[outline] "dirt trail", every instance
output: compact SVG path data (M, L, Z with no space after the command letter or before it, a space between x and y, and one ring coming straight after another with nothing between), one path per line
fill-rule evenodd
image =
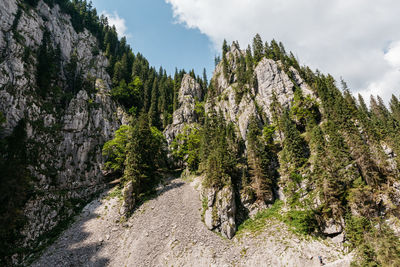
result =
M159 192L158 197L147 202L137 209L130 219L124 223L118 223L120 203L117 198L99 198L86 206L73 225L61 235L57 241L47 249L34 266L210 266L319 266L317 258L318 253L324 255L327 261L340 260L333 264L328 264L324 266L348 266L348 257L343 257L339 249L331 244L323 244L317 241L308 241L299 239L287 231L283 225L274 223L262 234L254 237L249 234L232 240L228 240L208 230L201 220L201 202L197 191L189 184L179 179L169 181Z

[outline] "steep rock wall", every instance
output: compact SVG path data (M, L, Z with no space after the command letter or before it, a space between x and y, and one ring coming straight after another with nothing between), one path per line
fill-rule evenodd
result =
M99 50L96 38L87 30L77 33L70 22L70 17L61 12L58 4L51 8L40 0L36 8L32 8L15 0L2 0L0 4L0 111L6 118L2 135L7 137L22 118L26 121L27 149L31 156L28 168L31 174L33 183L33 192L23 210L27 220L17 245L23 250L36 249L46 243L48 234L55 231L61 222L69 218L85 201L105 187L106 180L101 169L104 160L101 153L103 143L111 138L114 131L125 121L123 111L110 97L110 78L106 70L108 62L104 54L93 51ZM60 82L61 92L65 91L65 68L69 61L72 53L76 53L78 61L77 66L84 77L93 77L93 91L89 92L83 88L73 95L69 102L60 108L55 104L59 101L51 94L44 98L38 96L36 82L37 54L45 31L50 32L51 46L60 48ZM21 262L26 254L13 255L14 263Z

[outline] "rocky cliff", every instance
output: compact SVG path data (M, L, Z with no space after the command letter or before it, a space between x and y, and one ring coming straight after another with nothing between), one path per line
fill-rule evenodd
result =
M112 137L115 130L124 122L123 112L110 97L110 78L106 70L108 62L105 56L99 50L97 40L87 29L77 33L71 23L71 18L62 12L57 4L51 7L40 1L35 9L16 0L5 0L0 2L0 111L6 119L3 132L3 137L10 134L19 121L24 120L26 124L27 144L26 148L30 155L28 168L32 178L33 190L31 196L23 208L26 221L17 244L20 251L37 249L46 243L48 237L55 233L61 222L65 221L91 197L105 187L106 181L101 169L103 162L101 151L103 143ZM85 79L91 79L90 89L79 88L65 101L60 104L59 96L52 92L39 96L37 85L37 56L46 31L50 36L50 46L59 51L60 67L57 84L50 85L59 89L58 94L66 94L66 68L73 54L77 57L76 67ZM13 254L14 263L23 261L26 254Z
M209 115L213 111L222 115L227 123L233 123L238 139L244 141L245 149L237 167L244 176L251 166L243 167L243 161L250 162L248 136L251 119L255 118L260 124L269 125L275 129L271 146L268 166L266 166L272 181L264 192L267 197L262 200L254 196L254 189L243 184L243 178L233 177L223 186L218 188L209 188L203 187L201 196L203 203L203 218L208 229L218 231L225 237L232 238L238 225L248 216L252 217L259 211L269 206L277 200L283 200L288 211L290 205L306 207L316 213L330 204L325 203L323 197L327 195L327 182L321 187L315 180L322 179L320 174L313 174L320 163L326 156L317 156L315 151L310 151L312 133L307 132L304 116L310 114L318 128L327 127L329 114L323 109L330 106L323 103L316 89L305 82L304 73L300 74L300 67L296 68L283 62L265 57L256 62L246 82L240 81L240 68L248 51L239 50L237 43L233 43L222 60L216 67L205 100L205 113ZM183 134L186 125L195 124L194 100L196 95L187 81L181 84L180 95L188 95L185 100L180 98L181 108L174 112L174 123L168 126L165 132L169 145L178 134ZM294 168L292 162L286 162L285 135L281 123L285 110L289 111L293 119L294 128L304 137L299 137L304 155L294 155L309 161L300 168ZM355 139L350 139L349 134L336 128L349 146L350 161L337 170L348 180L356 181L358 177L366 177L370 174L362 169L362 160L355 150ZM392 221L397 221L392 203L398 201L397 181L388 188L373 194L376 198L375 215L383 213L387 215L393 231L399 231ZM344 241L345 218L341 215L335 217L328 211L329 216L323 215L312 219L317 231L324 236L335 237L337 241ZM382 143L370 143L370 149L371 161L370 165L384 166L386 174L391 173L396 177L398 172L391 148ZM356 200L350 206L354 216L359 215L365 204ZM358 133L352 132L354 136L366 134L360 128ZM199 167L200 172L207 171ZM330 142L327 135L326 142Z
M174 111L173 116L173 120L172 124L169 124L164 131L164 135L169 145L171 144L174 139L183 129L187 125L191 125L194 123L198 122L198 117L195 110L196 101L203 101L203 93L200 85L189 74L185 74L181 82L181 86L178 93L178 108Z

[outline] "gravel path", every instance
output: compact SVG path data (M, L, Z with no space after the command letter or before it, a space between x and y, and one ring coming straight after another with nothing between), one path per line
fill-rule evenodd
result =
M123 223L118 222L120 202L117 198L108 199L103 196L87 205L71 227L63 233L55 243L49 247L33 266L165 266L315 266L319 266L315 253L325 253L327 260L331 261L343 259L327 266L348 266L348 259L341 254L339 247L332 249L333 245L315 241L306 241L295 237L285 229L284 225L273 223L262 234L255 237L250 234L230 240L223 238L207 229L201 220L201 202L197 191L189 184L179 179L168 181L166 186L160 189L158 197L145 203L139 208L135 212L127 222Z

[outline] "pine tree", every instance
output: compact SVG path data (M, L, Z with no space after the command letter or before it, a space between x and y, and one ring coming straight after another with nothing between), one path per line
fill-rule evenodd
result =
M202 81L203 85L203 89L206 89L208 86L208 82L206 69L204 67L203 69L203 79Z
M206 171L206 177L204 181L204 186L209 187L213 187L219 189L231 182L231 177L235 171L236 161L235 151L233 150L234 144L236 138L234 134L230 129L233 129L227 126L220 111L218 116L215 112L211 112L210 116L206 118L203 132L204 132L201 142L201 160Z
M236 70L237 72L237 76L238 86L240 89L245 85L246 81L246 64L245 57L242 55L240 55L239 60L239 64Z
M252 43L253 48L253 52L254 54L253 58L256 65L263 57L264 55L264 46L260 35L257 33L253 39L253 45Z
M245 60L246 66L246 80L248 84L252 84L252 80L254 71L254 66L252 52L250 46L251 45L249 45L246 50Z
M158 154L159 147L155 146L156 143L149 125L148 115L146 113L142 113L137 120L132 126L132 130L126 150L127 154L125 162L125 168L123 178L125 182L131 181L134 189L133 196L134 200L140 200L144 194L146 194L150 192L158 182L158 178L155 174L157 168L156 161Z
M75 94L81 89L83 81L83 77L79 67L78 66L78 57L76 51L73 51L71 55L70 60L66 66L65 68L65 72L66 80L68 91L72 93L73 94Z
M158 98L159 94L158 89L158 85L157 80L154 80L154 81L151 93L151 103L149 111L149 120L151 124L152 125L156 127L160 127L160 124L159 119L160 119L158 111Z
M228 54L229 48L225 39L224 40L222 50L222 54L223 70L223 74L226 80L228 80L228 84L230 82L229 75L229 65L228 61L226 57L227 52Z
M396 119L399 124L400 122L400 103L398 99L395 95L392 95L389 105L392 113L392 116Z
M269 147L262 140L261 130L255 117L251 116L248 128L247 137L248 145L247 160L249 167L249 172L251 176L251 186L255 193L256 197L258 201L266 201L270 202L273 201L273 193L272 189L273 179L271 172L269 170L271 163L270 155L273 153L268 149Z
M302 137L301 137L300 133L293 122L290 118L288 109L283 114L281 121L282 128L284 137L283 144L283 157L286 163L290 166L293 171L301 167L306 162L309 155L308 147L306 143Z

